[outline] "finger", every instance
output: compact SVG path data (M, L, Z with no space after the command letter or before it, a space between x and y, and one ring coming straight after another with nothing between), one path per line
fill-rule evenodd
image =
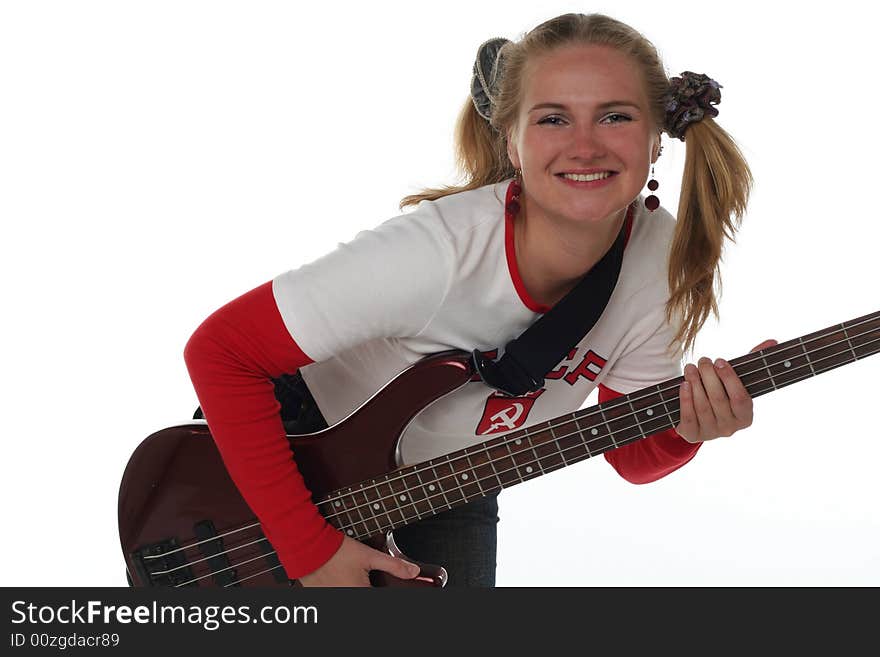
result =
M715 432L711 435L715 437L732 435L738 428L738 424L733 412L726 388L710 358L702 357L698 362L698 367L702 384L713 413L715 420Z
M735 425L734 430L750 426L753 418L753 403L751 397L733 368L725 360L718 358L715 362L714 367L725 389L729 402L729 406L735 419Z
M766 340L753 348L749 353L753 353L761 350L770 347L778 345L778 341L771 339Z
M694 364L688 364L685 369L685 378L689 382L691 390L694 408L699 426L699 436L702 438L709 436L717 437L717 421L703 385L699 369Z
M690 383L686 379L680 386L679 404L680 408L680 422L675 428L676 432L686 440L692 443L699 442L699 426L693 406L693 401Z
M417 565L400 558L397 558L375 551L376 553L370 564L370 570L380 570L401 579L411 579L417 576L420 572L420 567Z

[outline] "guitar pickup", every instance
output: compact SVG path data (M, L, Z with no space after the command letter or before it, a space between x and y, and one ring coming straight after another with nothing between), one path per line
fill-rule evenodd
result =
M209 519L195 524L194 528L198 543L199 549L203 557L208 557L205 562L208 566L215 584L222 587L233 586L240 586L237 576L237 570L233 568L225 552L222 538L210 539L218 534L213 524Z

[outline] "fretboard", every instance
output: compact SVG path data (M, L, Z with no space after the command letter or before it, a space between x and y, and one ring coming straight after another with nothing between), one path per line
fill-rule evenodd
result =
M679 422L679 387L683 379L679 377L628 394L603 403L518 430L428 461L401 468L378 478L335 491L318 501L318 508L331 524L354 538L364 539L462 505L472 500L573 464L677 426ZM753 398L880 352L880 311L729 361Z

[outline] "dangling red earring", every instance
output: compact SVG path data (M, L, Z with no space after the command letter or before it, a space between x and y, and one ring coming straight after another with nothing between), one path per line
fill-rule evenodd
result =
M515 169L515 177L511 185L511 195L509 205L510 212L514 215L518 214L520 207L520 199L522 188L521 169Z
M646 208L651 212L655 211L660 205L659 199L656 195L651 194L644 201ZM648 189L653 192L659 188L659 183L654 178L654 165L652 162L651 173L651 178L647 184ZM657 155L658 159L662 152L663 148L661 143L659 147Z
M646 198L644 202L647 209L652 212L656 210L660 205L659 199L656 195L652 194ZM654 167L652 164L651 175L651 179L647 184L648 189L655 192L659 187L659 183L654 178Z

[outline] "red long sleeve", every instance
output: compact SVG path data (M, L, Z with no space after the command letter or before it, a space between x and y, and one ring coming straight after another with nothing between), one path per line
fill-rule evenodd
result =
M271 379L313 362L297 345L285 327L275 302L270 281L223 306L204 321L189 339L184 351L184 358L202 410L228 471L248 504L259 519L289 577L295 579L311 572L325 563L342 544L343 534L327 523L311 500L311 495L295 465L279 413L280 405L275 398Z
M641 484L653 482L675 471L693 458L702 443L693 444L686 441L672 428L635 442L604 453L605 458L625 480L635 484ZM599 404L623 395L622 394L599 384Z

